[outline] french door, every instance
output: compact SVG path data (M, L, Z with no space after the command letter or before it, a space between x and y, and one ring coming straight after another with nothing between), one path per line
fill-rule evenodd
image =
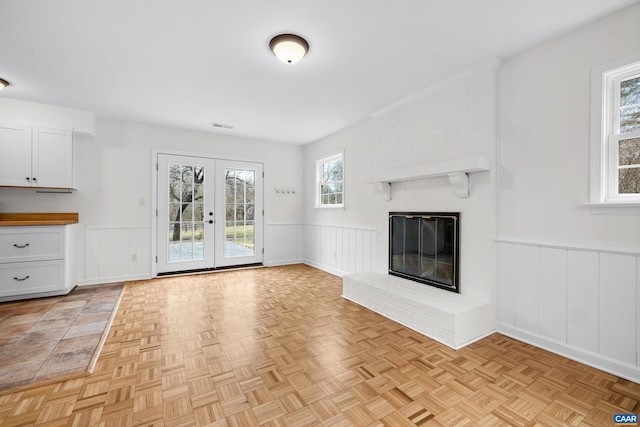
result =
M255 163L221 160L216 160L217 193L216 200L216 230L219 237L215 259L217 267L221 267L245 264L261 263L263 259L263 198L262 189L263 173L262 164Z
M158 154L157 195L157 273L164 273L217 268L248 264L261 263L263 259L263 167L262 163L242 162L180 155Z

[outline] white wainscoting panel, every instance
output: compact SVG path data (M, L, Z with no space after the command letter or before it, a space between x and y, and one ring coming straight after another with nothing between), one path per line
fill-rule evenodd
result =
M636 275L637 257L617 254L600 253L600 310L599 314L600 320L600 351L603 355L632 364L636 363L636 341L629 338L637 335L638 322L636 302Z
M267 224L265 228L265 247L264 264L268 266L282 265L299 263L303 263L303 249L304 225L300 224Z
M114 282L128 280L146 279L151 277L151 227L96 227L86 226L84 232L84 270L78 280L79 284L84 285Z
M499 284L501 282L505 285L498 287L497 298L497 305L496 322L504 324L515 325L515 302L516 264L516 249L517 245L507 243L497 244L497 262L498 270L497 275Z
M517 285L515 289L515 325L520 328L534 333L538 333L540 316L539 286L539 248L531 246L520 245L516 247L516 275L515 280Z
M511 239L498 239L497 251L498 259L497 331L504 334L563 355L636 382L640 381L640 247L616 248L592 245Z
M375 229L365 228L318 225L306 224L304 228L304 262L319 269L341 276L348 274L372 271L375 251Z
M552 338L561 342L566 341L567 335L567 327L566 323L567 313L567 251L563 249L541 247L540 249L539 298L539 334Z
M567 307L567 343L573 346L597 353L599 349L598 337L599 333L599 323L598 319L599 307L599 253L595 251L568 250L568 260L567 271L568 277L567 290L568 294Z

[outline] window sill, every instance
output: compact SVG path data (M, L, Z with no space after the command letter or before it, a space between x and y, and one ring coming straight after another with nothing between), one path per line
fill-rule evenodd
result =
M604 215L602 214L611 215L640 215L640 201L636 202L591 202L583 204L588 207L592 214Z
M344 205L337 205L335 206L315 206L314 209L321 210L343 210L345 209Z

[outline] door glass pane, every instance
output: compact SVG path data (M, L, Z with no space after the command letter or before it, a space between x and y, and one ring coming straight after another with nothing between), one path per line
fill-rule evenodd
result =
M192 221L193 219L193 211L192 206L194 206L190 203L183 203L182 206L182 220L185 221Z
M204 186L198 184L194 186L194 201L198 202L202 202L204 198Z
M204 220L204 205L201 203L195 203L191 206L193 206L193 218L194 222L203 222Z
M169 164L169 184L168 188L169 196L169 204L168 208L169 214L168 253L168 262L204 260L204 193L205 167L175 164Z
M180 223L170 223L168 233L168 238L169 242L168 249L168 261L175 261L180 259Z
M226 222L225 233L225 257L250 256L255 255L254 227L255 207L255 171L244 169L229 169L225 169L225 177L226 181L225 190L225 218Z
M181 219L181 213L180 204L178 203L170 203L169 206L169 221L175 221L179 222Z

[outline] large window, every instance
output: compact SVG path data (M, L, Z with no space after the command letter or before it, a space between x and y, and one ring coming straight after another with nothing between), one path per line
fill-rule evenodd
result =
M344 157L342 152L328 157L318 160L316 164L316 207L325 208L330 208L334 207L339 208L344 206Z
M602 68L594 71L592 89L594 93L592 108L592 166L591 203L618 205L631 203L635 204L640 203L640 61L636 61L606 69Z
M607 74L606 83L609 89L608 100L610 107L610 128L608 134L608 199L618 199L622 200L629 198L640 199L640 62L619 70L613 71Z

